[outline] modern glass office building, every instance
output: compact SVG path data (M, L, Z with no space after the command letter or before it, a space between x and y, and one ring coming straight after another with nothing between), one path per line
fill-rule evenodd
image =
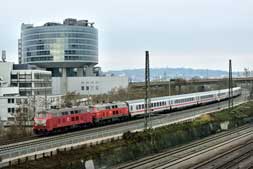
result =
M23 63L36 66L51 72L52 78L51 77L52 85L52 94L63 95L69 92L76 92L85 95L94 95L106 93L116 88L124 88L128 86L128 77L115 77L117 76L110 77L102 76L101 68L95 66L98 62L98 30L94 27L94 23L92 23L87 20L80 20L69 18L63 21L63 23L48 22L41 26L35 26L31 24L22 24L21 29L21 37L18 42L18 47L19 63Z
M78 20L69 18L64 20L62 24L60 23L49 22L44 24L43 26L34 26L31 24L22 24L21 29L21 38L19 44L20 53L20 57L21 63L33 64L51 71L53 77L62 77L85 76L92 76L94 73L94 67L98 62L98 32L93 23L88 22L88 20Z

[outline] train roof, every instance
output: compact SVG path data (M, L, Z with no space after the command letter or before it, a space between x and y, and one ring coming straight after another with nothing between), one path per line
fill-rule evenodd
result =
M227 89L223 89L221 90L208 91L204 92L199 92L187 94L176 95L170 96L157 97L149 99L152 101L165 100L175 99L186 98L195 96L199 96L211 94L216 94L217 92L221 93L226 92L229 90ZM138 99L136 100L125 101L129 104L132 104L146 101L143 99ZM232 88L234 89L238 89L241 87L234 87L236 88Z
M85 106L78 106L76 107L70 107L66 108L54 109L50 109L45 111L48 112L55 114L54 113L69 111L75 110L86 109L89 107Z
M116 105L125 105L125 102L110 102L112 103L108 103L98 104L92 105L90 106L97 107L102 107Z

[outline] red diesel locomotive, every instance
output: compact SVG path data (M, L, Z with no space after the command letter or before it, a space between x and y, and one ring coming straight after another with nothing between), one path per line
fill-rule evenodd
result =
M62 109L54 109L46 111L38 112L34 119L34 123L33 130L35 134L41 135L45 135L50 133L54 133L63 132L69 130L69 129L85 127L93 125L102 124L118 120L124 120L129 118L129 112L126 103L111 103L109 104L104 104L87 107L66 108Z

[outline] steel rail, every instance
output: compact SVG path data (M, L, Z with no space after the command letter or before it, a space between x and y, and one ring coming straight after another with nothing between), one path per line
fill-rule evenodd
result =
M233 136L238 137L239 132L241 134L253 133L253 125L245 125L238 128L217 134L197 141L191 142L193 143L188 144L178 147L174 148L171 150L160 153L156 155L150 156L130 163L120 166L114 168L121 169L132 169L140 167L144 165L146 165L156 161L158 161L162 158L164 158L175 155L176 154L183 151L193 149L199 146L199 145L206 144L211 142L215 142L215 145L218 139L222 139L228 136L232 137ZM168 163L173 161L167 161ZM197 149L201 151L202 149ZM155 165L155 167L159 167L157 166ZM187 154L188 155L183 155L185 156L189 155ZM205 147L202 148L204 149ZM161 164L160 162L159 165Z

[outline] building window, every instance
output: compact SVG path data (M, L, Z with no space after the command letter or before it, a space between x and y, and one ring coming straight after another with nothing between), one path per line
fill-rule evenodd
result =
M32 87L32 83L19 83L19 87Z
M17 87L18 85L18 83L11 83L12 86Z
M86 86L86 90L88 91L89 90L89 86Z
M11 74L11 79L17 79L17 74Z
M14 99L8 99L8 103L14 103Z
M84 86L81 86L81 90L84 90Z
M14 113L15 112L15 108L8 108L8 113Z

